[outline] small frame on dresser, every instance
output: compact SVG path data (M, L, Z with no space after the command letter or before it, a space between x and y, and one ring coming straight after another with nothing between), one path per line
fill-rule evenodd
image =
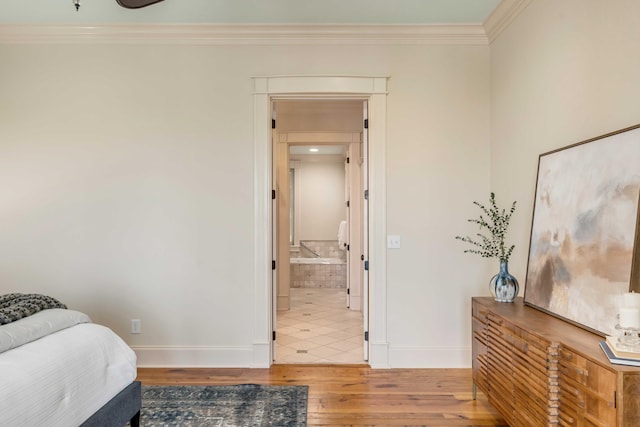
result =
M640 173L640 124L542 154L539 158L524 298L525 304L549 313L603 336L613 334L617 321L618 301L622 294L631 291L640 291L639 227Z

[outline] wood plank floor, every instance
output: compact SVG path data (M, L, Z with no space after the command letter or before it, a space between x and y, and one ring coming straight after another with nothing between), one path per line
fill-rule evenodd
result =
M307 426L501 426L506 424L488 403L485 395L478 391L477 399L473 401L471 369L372 369L365 365L274 365L267 369L212 369L198 368L186 369L138 368L138 379L145 385L209 385L242 384L309 385L308 416Z

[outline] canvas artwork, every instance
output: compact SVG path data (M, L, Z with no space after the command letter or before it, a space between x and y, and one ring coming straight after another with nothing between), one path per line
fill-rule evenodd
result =
M539 162L524 299L525 303L577 324L602 335L612 334L617 323L618 301L622 294L631 290L640 291L637 274L640 260L636 261L634 255L638 250L638 208L640 189L640 126L631 128L540 155Z

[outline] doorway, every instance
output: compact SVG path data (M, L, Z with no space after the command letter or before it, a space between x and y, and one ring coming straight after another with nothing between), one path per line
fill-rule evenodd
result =
M273 189L271 185L273 169L271 147L272 134L271 123L271 104L273 99L341 98L350 99L361 97L369 101L369 169L370 173L369 192L369 293L365 299L368 303L363 306L369 308L369 325L367 347L369 354L369 364L374 368L389 368L389 347L387 335L386 242L386 222L385 217L386 189L385 178L387 77L311 75L305 76L253 77L255 178L255 206L254 278L254 342L252 347L253 367L269 367L273 362L273 352L275 348L273 302L276 296L273 286L274 261L272 257L274 235L271 234L273 217L271 196Z
M276 267L274 292L276 292L274 322L276 333L274 363L365 363L367 355L363 353L364 332L367 324L362 305L365 284L364 259L368 257L364 250L366 237L363 205L366 201L362 190L366 163L363 159L365 141L364 122L367 100L357 99L273 99L274 187L276 191L274 226Z

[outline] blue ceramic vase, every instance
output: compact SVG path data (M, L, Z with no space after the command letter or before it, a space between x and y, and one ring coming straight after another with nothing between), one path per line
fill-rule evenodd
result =
M499 302L512 303L518 295L519 289L519 285L517 279L508 272L508 261L500 261L500 271L490 281L490 291L495 300Z

